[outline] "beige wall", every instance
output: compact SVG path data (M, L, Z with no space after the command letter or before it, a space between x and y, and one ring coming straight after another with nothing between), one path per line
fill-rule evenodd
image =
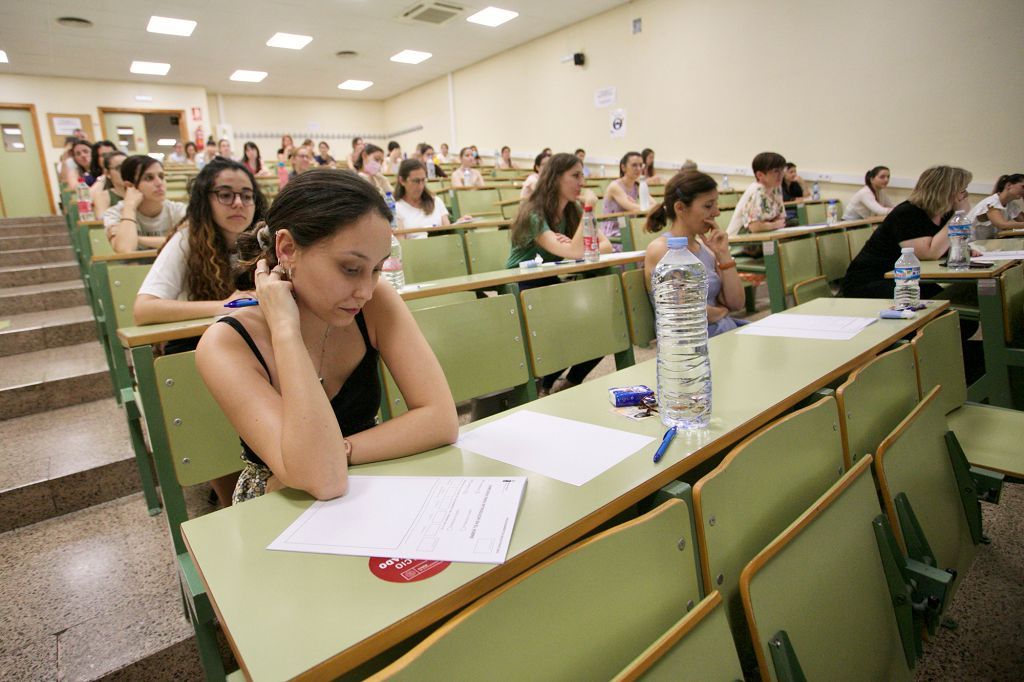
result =
M456 146L451 136L447 77L443 77L407 91L384 102L384 112L387 132L392 133L415 128L420 129L392 137L402 145L403 152L411 155L417 143L425 141L437 146L446 141L451 146Z
M95 129L87 132L92 142L103 138L98 107L144 109L176 109L184 111L190 135L194 133L195 127L201 125L208 130L205 90L200 87L164 85L115 81L8 75L0 75L0 101L15 102L30 102L35 104L44 141L44 148L48 169L53 169L63 149L51 147L46 113L89 113ZM191 121L191 107L201 107L204 120L197 122ZM55 197L60 197L54 172L48 176ZM150 95L153 99L149 102L135 101L135 95Z

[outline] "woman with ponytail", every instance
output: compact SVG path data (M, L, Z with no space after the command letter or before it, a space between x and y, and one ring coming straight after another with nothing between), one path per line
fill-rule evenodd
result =
M1022 213L1021 200L1024 195L1024 174L1017 173L1000 176L994 188L994 193L977 203L967 216L973 221L973 239L987 239L995 237L998 230L1019 229L1023 227L1024 213Z
M667 236L688 237L688 248L703 264L708 276L707 312L709 337L729 331L744 323L729 316L729 312L741 309L744 302L743 286L735 267L736 263L730 253L728 237L716 224L715 217L719 215L717 186L713 178L696 170L686 170L676 174L666 183L664 200L649 213L645 228L646 232L657 233L668 227ZM666 237L659 237L649 244L646 250L644 266L645 282L648 288L655 268L668 249Z
M883 192L890 182L890 168L883 166L876 166L866 172L864 185L852 196L845 209L843 219L848 221L861 220L878 215L888 215L894 205Z
M390 256L390 211L375 187L351 172L323 169L295 177L278 194L263 224L239 236L235 289L254 290L259 305L242 308L210 327L202 337L196 355L197 368L218 404L241 437L245 465L234 491L235 503L284 487L299 488L322 500L346 494L350 465L398 458L454 442L458 434L458 419L445 376L403 300L380 275L383 262ZM410 411L376 425L381 393L377 367L379 356L398 384Z

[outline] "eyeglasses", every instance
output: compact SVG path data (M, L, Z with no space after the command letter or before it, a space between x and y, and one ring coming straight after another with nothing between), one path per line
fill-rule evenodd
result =
M236 196L240 198L242 205L247 206L253 205L254 201L254 192L251 190L244 190L241 192L237 192L227 189L220 189L209 192L222 204L229 206L233 204Z

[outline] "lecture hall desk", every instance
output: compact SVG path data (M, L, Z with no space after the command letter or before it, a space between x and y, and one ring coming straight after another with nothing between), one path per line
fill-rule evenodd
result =
M359 665L454 612L570 544L707 459L733 445L821 387L842 376L948 308L947 302L934 302L914 320L879 320L849 341L828 342L725 334L710 340L715 404L710 428L702 433L678 436L658 466L651 461L664 429L656 418L634 423L609 411L607 388L640 383L654 385L655 361L645 362L515 409L525 409L653 436L654 442L583 486L572 486L449 446L398 460L358 466L353 475L499 476L526 475L528 482L505 564L497 565L457 563L421 582L398 584L384 582L370 574L368 558L269 551L265 549L313 501L305 492L282 491L186 522L181 529L237 659L251 680L331 679ZM793 309L797 313L877 316L885 301L856 299L819 299ZM501 415L463 427L466 431Z

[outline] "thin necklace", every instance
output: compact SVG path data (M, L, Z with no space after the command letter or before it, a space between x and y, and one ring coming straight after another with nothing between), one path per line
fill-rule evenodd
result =
M321 385L324 389L326 391L323 375L323 366L327 341L331 328L330 324L328 322L322 340L322 344L318 370L318 378Z

